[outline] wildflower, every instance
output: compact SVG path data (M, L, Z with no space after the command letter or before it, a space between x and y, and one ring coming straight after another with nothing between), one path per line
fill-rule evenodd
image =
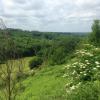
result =
M77 72L74 70L72 74L73 75Z
M80 72L81 75L83 72Z
M85 76L88 74L84 73L84 77Z
M77 66L72 66L75 68Z
M79 65L82 67L83 67L83 65Z
M81 68L85 69L87 67L84 66Z
M99 50L99 48L95 48L95 50Z
M89 72L91 72L90 69Z
M87 60L85 60L85 62L90 62Z
M80 67L83 67L85 65L83 63L79 63Z
M80 82L76 85L81 85L81 82Z
M64 68L63 69L69 68L67 67L69 66L64 66Z
M87 66L88 65L91 63L87 62Z
M98 65L95 67L100 68L100 66Z
M93 68L93 70L97 70L97 68Z
M97 60L95 63L95 64L99 65L100 64Z
M75 88L74 84L72 87L69 88L72 90L76 89Z
M62 76L64 78L68 76L69 75L65 74Z
M69 83L64 86L67 88L69 88L70 83L69 85Z
M94 55L88 52L85 54L91 57Z
M94 54L89 54L90 57L94 56L92 55Z
M67 68L67 66L63 67L66 68Z
M65 68L69 69L70 65L66 65L66 67L65 65L63 69L67 69Z
M79 62L75 62L75 63L72 64L74 65L79 64L77 63Z
M78 88L81 84L81 82L80 82L74 87Z
M73 84L73 82L69 83L68 83L64 86L67 88L71 87Z

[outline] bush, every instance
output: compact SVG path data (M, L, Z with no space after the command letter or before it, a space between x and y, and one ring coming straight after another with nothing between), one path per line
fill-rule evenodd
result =
M61 38L59 41L55 42L52 42L52 45L44 49L44 51L42 51L42 54L44 54L44 59L46 59L47 60L49 65L59 65L65 63L67 60L67 58L71 58L70 57L74 52L77 46L77 45L79 42L80 41L79 38L70 37L68 38L63 38L65 39Z
M26 79L29 75L27 73L19 72L16 74L16 78L18 82L19 81L23 79Z
M94 22L92 28L92 34L90 36L90 41L96 45L100 46L100 20L94 20Z
M30 70L31 69L36 68L40 66L43 62L42 58L38 57L34 57L29 63Z
M88 45L88 49L84 48L84 49L77 50L75 54L77 58L77 60L72 63L67 65L67 66L64 67L67 68L67 74L72 77L74 77L72 78L76 81L84 82L85 81L92 81L99 80L100 78L100 72L99 74L100 70L100 55L99 57L100 53L100 48L95 48L95 46L89 44L85 44L83 45L87 47ZM90 46L90 50L89 48Z
M94 82L89 82L85 84L81 84L78 88L73 89L71 93L70 91L67 97L67 100L100 100L100 81L96 81ZM74 85L74 87L75 87L75 86ZM70 88L71 88L71 87L70 86Z

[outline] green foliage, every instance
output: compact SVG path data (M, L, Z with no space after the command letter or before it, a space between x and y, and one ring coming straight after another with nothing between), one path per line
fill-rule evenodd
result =
M63 37L58 39L51 42L52 44L49 45L45 47L41 50L39 54L42 54L43 57L45 61L46 59L50 65L53 65L62 64L66 62L68 57L71 55L72 55L76 48L80 40L79 38L71 36L67 37ZM38 55L40 56L42 56L40 55Z
M47 63L53 65L57 64L61 64L65 62L66 62L67 59L70 54L72 54L76 47L79 41L81 36L80 35L68 34L66 36L66 33L63 34L63 33L44 32L37 32L31 31L33 32L28 31L24 31L15 29L9 29L9 31L17 49L16 48L15 54L16 52L16 55L20 55L20 57L35 56L37 56L42 57L45 62L49 62ZM10 49L7 49L7 54L9 54ZM2 39L4 38L0 38L0 42L4 43L2 41ZM3 62L1 58L1 63ZM2 34L0 34L1 36L2 37ZM17 56L15 57L18 58ZM13 50L12 48L11 50Z
M78 88L74 90L70 93L68 93L67 100L100 100L100 81L96 81L93 83L89 82L85 84L81 84Z
M55 49L55 50L51 56L50 54L49 63L50 64L52 65L57 64L61 64L65 62L66 53L63 51L65 51L64 48L59 48Z
M34 57L29 63L29 64L30 69L36 68L40 66L43 62L43 60L39 57Z
M29 68L27 72L25 69L25 74L23 73L17 73L16 76L18 80L23 81L23 82L25 89L23 93L19 93L22 95L18 96L18 100L22 100L24 99L29 100L33 99L40 100L66 100L66 96L65 87L66 80L69 82L71 81L69 80L65 79L61 76L63 75L65 71L62 70L63 65L57 66L58 64L62 64L69 60L70 56L73 55L74 51L76 50L77 46L80 41L81 38L83 38L82 36L70 34L66 35L66 33L62 34L63 33L55 33L33 32L18 30L10 30L11 32L11 36L14 41L15 45L17 48L16 52L22 57L29 56L36 56L30 60L29 65L24 64L26 65L24 66L30 66L28 67L33 70L29 71ZM50 67L44 67L39 71L39 69L36 69L36 70L33 68L38 68L42 63L45 64L47 64L48 62L49 66ZM9 49L9 47L7 52L8 52L14 48ZM51 66L50 65L56 65L55 67ZM0 43L2 39L3 38L0 38ZM27 80L25 80L26 78L27 76ZM38 70L37 74L36 72ZM70 75L69 77L71 77ZM47 63L44 63L45 62Z
M90 37L91 42L92 42L96 45L100 45L100 20L94 20L94 22L92 28L92 33Z
M76 78L76 81L84 82L85 81L92 81L99 80L100 78L99 74L100 76L99 70L100 72L100 61L99 63L100 59L100 50L99 48L95 48L95 46L88 44L84 44L84 48L85 46L84 50L83 47L81 50L77 50L75 54L75 55L78 59L78 62L77 60L73 63L66 66L65 68L68 68L69 75L73 77L74 81Z
M66 84L66 90L68 97L67 95L67 100L100 100L100 95L99 97L100 93L100 48L90 44L81 44L81 49L80 47L78 51L77 49L74 55L76 56L71 60L71 62L64 67L65 74L62 76L64 77L68 78L72 81Z

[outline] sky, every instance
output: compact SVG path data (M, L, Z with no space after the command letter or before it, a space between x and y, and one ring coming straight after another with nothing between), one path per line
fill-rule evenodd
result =
M1 17L4 21L7 27L12 28L18 28L26 30L43 31L61 32L90 32L93 21L93 20L98 19L100 19L100 0L0 0L0 19Z

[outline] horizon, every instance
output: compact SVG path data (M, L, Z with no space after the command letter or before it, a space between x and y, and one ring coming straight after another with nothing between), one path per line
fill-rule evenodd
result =
M27 30L19 28L13 28L9 27L6 29L17 30L25 31L34 32L49 32L54 33L52 32L59 33L89 33L93 31L88 32L84 32L80 31L74 32L76 31L73 32L69 31L71 32L67 31L63 32L64 31L45 31L33 30ZM2 30L2 29L1 28L1 30Z

